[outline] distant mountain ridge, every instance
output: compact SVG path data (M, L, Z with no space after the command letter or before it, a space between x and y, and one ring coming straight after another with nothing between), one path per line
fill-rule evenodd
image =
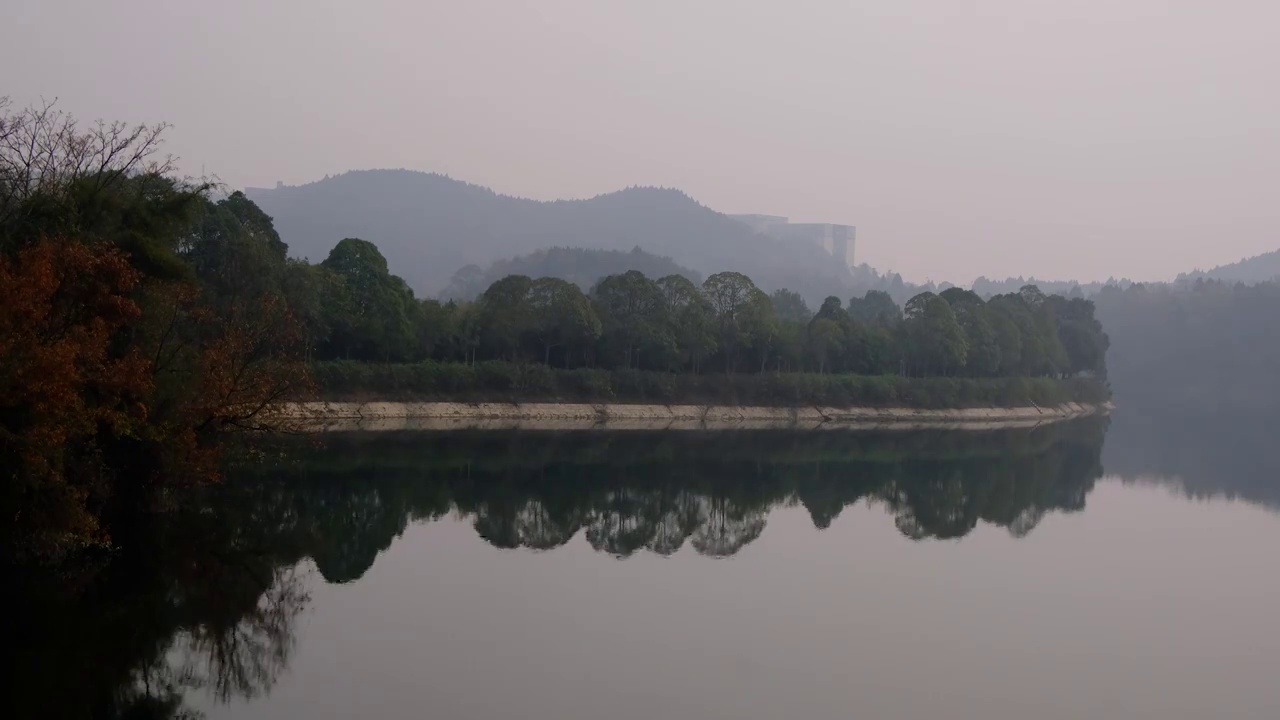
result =
M1241 282L1250 285L1280 280L1280 249L1208 269L1180 273L1170 284L1178 285L1201 280L1214 280L1232 283ZM1063 281L1048 281L1035 278L1010 278L999 281L980 276L973 284L972 289L983 297L999 293L1014 292L1023 284L1035 284L1046 293L1092 297L1108 286L1124 290L1136 283L1132 280L1111 278L1105 281L1079 282L1073 280ZM1151 282L1146 285L1157 285L1168 284L1163 282Z
M819 247L798 243L786 243L767 237L673 189L635 187L582 200L540 201L501 195L487 188L435 174L404 170L353 171L304 185L246 189L246 194L274 219L276 228L294 255L318 261L343 237L359 237L375 243L386 257L391 268L421 294L434 295L447 287L454 273L466 265L481 265L555 246L627 251L638 247L706 275L727 270L744 272L766 291L786 286L818 299L827 293L845 297L853 281L849 271Z
M1197 270L1189 273L1184 273L1178 276L1178 281L1204 279L1212 279L1233 282L1243 282L1248 284L1272 281L1280 277L1280 250L1246 258L1234 263L1218 266L1206 271Z

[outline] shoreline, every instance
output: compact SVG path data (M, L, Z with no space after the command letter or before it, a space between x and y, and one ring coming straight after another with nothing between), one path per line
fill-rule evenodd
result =
M1089 404L1071 403L1050 407L960 408L955 409L794 407L596 403L322 402L320 402L290 403L279 410L294 430L312 432L387 431L408 430L692 430L775 429L810 430L835 429L955 429L982 430L1029 427L1111 412L1112 403Z

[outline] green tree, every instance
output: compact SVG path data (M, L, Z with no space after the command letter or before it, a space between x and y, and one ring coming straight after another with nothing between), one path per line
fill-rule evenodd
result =
M850 354L853 361L858 362L857 371L867 374L883 374L897 372L899 368L899 360L902 356L900 335L887 327L870 327L854 324L857 335L854 340L855 348Z
M813 317L813 313L800 294L784 288L780 288L770 295L777 318L782 322L788 322L807 323Z
M637 271L629 271L620 275L611 275L601 280L592 291L592 300L602 327L602 342L607 352L615 356L620 353L625 367L640 367L642 355L650 357L653 364L658 365L675 354L675 342L670 333L671 324L664 294L658 284Z
M1092 301L1081 298L1066 299L1059 296L1051 296L1047 301L1056 321L1059 338L1067 360L1066 371L1070 373L1092 373L1103 378L1106 374L1105 360L1110 341L1101 324L1095 317L1095 307Z
M693 282L681 275L668 275L656 281L666 302L672 327L672 333L680 353L682 362L688 366L694 374L698 373L702 362L717 349L717 336L714 312L708 300Z
M792 320L788 321L779 320L777 337L775 345L775 355L778 372L792 372L801 370L804 366L808 342L808 327L807 323Z
M529 307L533 320L533 332L543 352L543 362L550 365L552 348L565 347L565 363L567 367L572 350L584 348L595 341L601 335L601 325L588 299L575 284L556 278L540 278L532 283L529 296Z
M1057 325L1052 304L1048 302L1046 297L1035 285L1026 285L1018 293L994 296L987 304L994 313L1002 316L1017 327L1017 336L1020 341L1018 353L1019 361L1017 371L1011 373L1007 363L1002 363L1002 370L1007 374L1017 374L1029 376L1053 375L1063 371L1069 363L1058 335ZM1003 327L996 326L998 342L1002 348L1002 358L1005 352L1004 346L1010 339L1007 326Z
M704 282L703 290L712 308L719 332L719 347L724 357L726 373L733 371L742 348L748 341L745 325L746 315L752 306L753 291L758 290L750 278L738 272L723 272L712 275Z
M968 350L965 362L965 370L969 375L983 377L995 375L999 370L1001 362L1001 354L999 340L990 320L985 303L975 292L954 287L941 292L940 297L947 301L953 310L966 338Z
M354 354L361 359L402 360L413 357L415 346L415 329L420 309L411 291L402 279L389 273L386 260L373 243L358 238L346 238L338 243L321 265L335 274L342 282L333 299L333 340L348 358Z
M851 298L847 311L851 319L856 322L870 327L887 328L895 328L902 319L902 311L887 292L876 290L868 290L862 298Z
M742 315L742 328L745 334L746 344L755 354L758 360L760 372L764 372L770 359L773 355L779 334L779 326L771 299L768 295L756 288L750 295L745 311Z
M994 334L1000 360L996 375L1007 377L1021 375L1022 363L1022 349L1023 343L1019 326L997 299L993 298L988 304L988 318Z
M298 260L289 260L286 266L281 286L290 308L301 327L305 359L309 361L318 349L329 344L341 298L344 291L342 279L330 269Z
M469 365L474 364L476 353L481 343L481 306L479 302L460 302L454 306L449 316L448 330L451 354L460 358Z
M833 296L828 296L823 302L815 317L831 320L839 324L843 324L847 321L848 316L843 307L840 298Z
M814 318L809 325L808 331L809 351L817 363L819 373L825 373L828 366L834 358L838 357L844 350L844 331L837 321L830 318L818 316Z
M532 330L534 321L530 303L530 294L533 284L532 278L522 275L509 275L495 282L486 289L478 303L478 321L480 342L493 356L514 359L519 351L523 338Z
M420 301L417 355L425 359L448 353L450 333L450 319L457 306L454 302L443 303L434 299L424 299Z
M953 311L948 302L930 291L912 297L906 305L903 329L908 364L911 371L922 375L939 374L949 374L962 367L967 356L967 341Z
M215 301L222 304L260 297L265 294L280 291L286 270L287 246L282 242L269 217L240 191L216 203L206 200L190 234L181 243L180 250Z

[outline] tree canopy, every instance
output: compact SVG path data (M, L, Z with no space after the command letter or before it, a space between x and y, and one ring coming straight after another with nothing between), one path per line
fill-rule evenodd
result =
M365 303L378 303L375 318L400 317L402 306L410 317L402 323L417 330L409 350L387 353L382 338L397 336L382 325L363 327L364 340L318 341L316 357L361 359L512 360L564 367L599 367L700 373L710 366L725 372L807 372L972 377L1058 377L1082 374L1104 376L1107 340L1088 300L1045 295L1033 287L985 302L975 293L957 288L912 296L903 312L886 293L870 291L845 306L837 296L828 297L814 313L799 295L783 288L767 296L744 273L713 273L700 287L681 274L652 279L635 270L604 277L585 295L574 284L558 278L509 275L492 282L474 302L393 302L378 299L412 296L388 277L375 248L350 239L334 253L367 258L368 269L346 284L368 287ZM335 339L355 325L343 324L341 311L316 327L318 336L327 326ZM383 287L401 288L389 296ZM341 264L327 259L322 268Z

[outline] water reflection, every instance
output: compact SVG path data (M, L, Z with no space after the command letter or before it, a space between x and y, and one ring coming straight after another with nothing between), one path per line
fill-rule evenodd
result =
M181 511L168 516L132 519L117 532L120 550L55 573L28 568L5 568L4 575L16 605L14 634L6 649L12 656L6 666L16 670L10 717L79 717L180 718L199 717L184 707L184 696L194 690L206 691L220 701L266 695L289 660L294 644L294 622L309 601L297 566L304 554L271 526L257 525L231 503L222 516L223 500L197 499Z
M955 542L982 524L1002 528L1015 540L1033 532L1048 513L1081 511L1105 464L1112 475L1172 484L1193 497L1228 495L1280 509L1268 420L1194 421L1125 415L1112 420L1094 419L1027 430L974 432L426 433L331 436L322 449L306 443L272 450L268 458L239 466L223 487L182 497L172 513L116 522L117 552L55 574L24 568L0 569L18 609L4 651L14 672L5 717L198 717L195 706L266 697L286 674L294 657L298 622L319 582L357 583L410 525L446 521L511 554L554 551L570 544L623 560L641 554L714 558L750 555L734 562L755 563L770 549L743 553L767 531L770 515L779 508L802 508L817 533L828 528L852 505L867 505L909 543ZM307 652L333 652L314 643Z
M772 507L803 504L818 530L828 527L850 503L867 502L884 507L905 536L915 540L962 538L981 521L1007 528L1016 538L1028 534L1046 512L1079 510L1101 471L1100 456L1106 420L1090 420L1029 430L982 433L929 432L915 433L517 433L352 435L333 437L323 450L287 466L248 468L228 490L246 496L271 494L270 507L290 507L285 516L308 526L300 534L314 539L310 552L328 582L355 581L409 524L452 515L470 519L477 533L494 547L549 550L581 538L594 549L623 559L641 551L669 555L687 547L704 556L731 557L762 534Z
M6 570L6 587L19 588L16 639L8 645L17 674L15 717L192 717L183 699L196 690L221 702L267 695L290 662L297 616L307 607L306 558L329 584L358 581L408 525L449 517L469 522L479 536L496 548L548 551L576 541L618 558L685 551L716 558L733 556L763 535L771 509L801 504L818 530L826 528L851 504L865 502L884 509L905 537L918 541L962 538L981 522L1004 527L1015 537L1026 536L1048 512L1080 510L1102 469L1100 462L1105 419L1026 430L976 433L554 433L396 434L336 436L323 448L291 447L282 461L242 466L223 487L185 497L173 513L126 522L115 533L121 549L93 565L52 576L28 570Z
M1240 499L1274 510L1280 509L1280 453L1275 453L1276 433L1280 420L1277 414L1206 409L1190 414L1176 410L1151 411L1140 408L1121 408L1112 421L1106 444L1104 459L1109 473L1130 481L1143 480L1168 485L1191 497Z

